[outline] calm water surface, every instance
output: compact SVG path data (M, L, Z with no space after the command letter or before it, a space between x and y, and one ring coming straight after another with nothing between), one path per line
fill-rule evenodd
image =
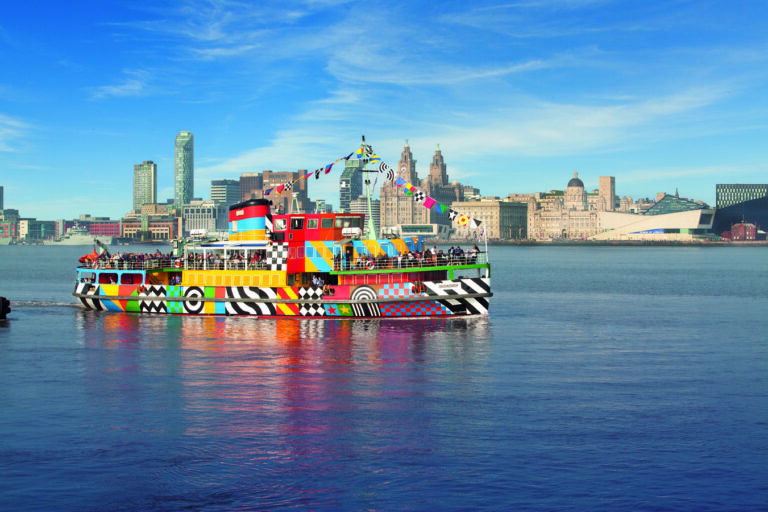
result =
M657 248L491 247L493 293L490 317L459 321L337 321L145 316L85 311L72 305L73 264L89 247L0 247L0 294L13 299L12 320L0 328L0 510L639 510L768 510L768 248Z

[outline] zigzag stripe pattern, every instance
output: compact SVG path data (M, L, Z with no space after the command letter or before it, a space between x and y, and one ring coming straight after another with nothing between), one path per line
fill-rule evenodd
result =
M234 315L259 315L272 316L276 315L276 309L274 304L262 302L255 302L248 299L275 299L277 296L274 290L270 288L250 287L226 287L226 297L229 298L241 299L236 302L225 302L227 314Z
M458 281L444 281L426 282L427 295L432 296L452 296L464 294L477 294L490 292L490 282L488 278L465 278ZM479 315L488 313L488 297L473 298L440 299L439 302L449 309L454 314L460 315L465 314Z
M141 312L156 313L167 313L167 307L164 301L145 299L139 301L139 308ZM150 285L144 294L148 297L166 297L166 290L164 285Z

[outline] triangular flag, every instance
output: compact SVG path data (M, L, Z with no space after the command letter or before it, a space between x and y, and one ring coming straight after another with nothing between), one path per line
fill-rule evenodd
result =
M291 190L293 185L293 182L288 182L284 184L284 190L287 191Z
M319 179L319 177L323 170L323 168L318 168L318 169L314 171L315 179Z
M305 178L303 179L306 179L313 175L315 173L311 172L309 173L303 177Z
M355 153L356 152L353 152L351 153L342 159L346 160L349 160Z
M446 207L445 205L441 203L437 203L437 206L435 206L435 210L439 213L443 213L446 211Z
M268 196L271 192L273 189L274 188L270 188L264 191L264 196Z
M283 189L284 189L284 185L280 185L276 187L276 191L278 194L282 193Z
M481 224L483 222L477 219L472 219L470 225L473 229L475 229L479 227Z
M328 164L325 168L325 174L327 174L329 173L331 169L334 164L332 163L330 164Z

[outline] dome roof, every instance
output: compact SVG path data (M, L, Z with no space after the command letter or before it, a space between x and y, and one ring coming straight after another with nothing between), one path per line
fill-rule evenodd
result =
M568 188L573 187L577 187L584 188L584 184L583 183L578 177L578 173L574 171L574 177L569 181L567 186Z

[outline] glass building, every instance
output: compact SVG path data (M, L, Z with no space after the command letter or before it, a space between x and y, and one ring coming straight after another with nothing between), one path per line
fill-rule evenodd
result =
M157 202L157 165L152 161L145 161L140 164L134 164L133 187L133 211L140 212L143 205L148 204L153 204Z
M211 183L210 197L213 202L218 205L226 205L228 206L240 202L240 180L223 179L221 180L212 180Z
M194 135L190 132L182 131L175 137L174 178L174 202L177 208L190 203L194 195Z
M768 184L716 184L716 208L724 208L748 201L768 197Z
M357 198L363 194L363 172L358 172L364 168L364 164L362 159L351 158L345 161L345 168L340 178L339 207L339 212L350 212L351 205L351 201Z

